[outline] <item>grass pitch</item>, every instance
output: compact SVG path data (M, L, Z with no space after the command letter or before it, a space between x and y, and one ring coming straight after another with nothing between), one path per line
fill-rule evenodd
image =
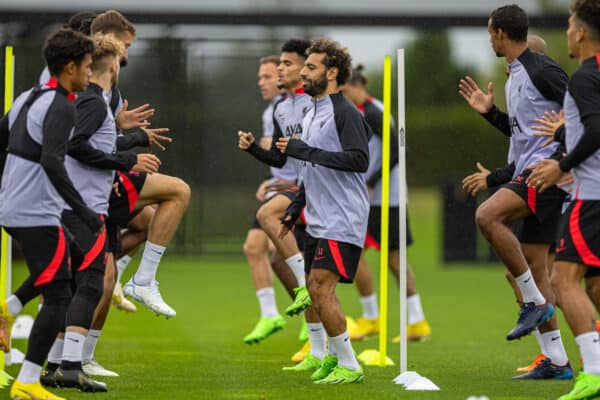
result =
M433 336L429 342L409 344L409 368L429 377L441 388L441 392L408 392L391 381L398 373L398 367L365 367L365 383L345 386L314 385L308 379L309 375L281 372L281 367L290 364L289 358L302 345L296 340L300 325L298 318L289 318L287 327L259 345L247 346L241 338L250 331L258 319L258 307L248 268L241 254L235 257L178 258L167 254L159 272L162 294L179 314L173 319L158 318L139 306L138 314L126 315L113 309L99 343L96 355L100 364L121 374L120 378L106 378L110 393L93 395L62 389L54 392L69 399L226 399L341 399L465 399L472 395L485 395L492 399L551 399L569 391L573 381L511 381L517 366L528 364L538 351L534 337L508 343L504 337L516 321L517 307L499 265L441 265L439 252L440 220L438 198L430 192L412 191L410 209L412 227L416 242L409 250L409 260L415 271L425 313L433 329ZM359 316L360 306L354 287L345 285L337 290L344 309L350 316ZM390 336L398 334L398 293L395 284L390 283ZM578 369L579 357L571 334L561 317L563 337L572 365ZM353 343L357 352L378 346L377 337ZM277 302L281 314L290 300L277 282ZM373 271L378 275L378 254L371 251L368 256ZM14 270L15 283L25 275L25 267L19 263ZM398 349L390 340L388 347L391 358L397 362L399 358ZM7 369L14 377L18 372L18 365ZM8 398L8 390L0 390L0 398ZM16 341L15 345L24 350L25 341ZM34 305L29 305L25 311L33 315ZM128 272L135 269L134 261Z

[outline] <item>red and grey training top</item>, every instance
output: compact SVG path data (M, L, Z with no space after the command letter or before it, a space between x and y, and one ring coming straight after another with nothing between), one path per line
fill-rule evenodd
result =
M271 174L274 178L289 180L297 180L299 173L299 167L295 161L288 159L286 155L282 154L275 146L279 138L284 137L290 137L294 135L300 137L302 134L302 121L311 106L311 99L309 95L305 94L303 89L299 88L293 94L289 93L279 101L274 104L273 113L273 126L272 147L268 150L264 150L254 142L248 150L249 153L262 162L272 167Z
M59 226L62 211L65 207L65 202L93 229L99 228L96 213L87 208L68 175L64 165L64 160L68 141L73 131L75 120L75 109L72 103L76 96L59 85L56 79L50 79L45 85L32 88L18 96L10 112L0 120L0 148L7 149L7 153L2 152L2 161L3 171L0 192L0 225L11 227Z
M313 101L312 107L304 119L302 140L290 140L286 151L289 156L303 161L304 179L299 193L294 201L306 201L305 215L307 227L307 233L314 237L345 242L360 247L364 246L369 210L369 202L365 177L369 164L369 139L372 134L371 129L357 108L340 93L335 93Z
M564 100L565 122L565 138L568 155L560 161L560 166L563 171L573 170L576 188L575 193L576 199L591 200L600 200L600 53L594 57L586 59L572 76L568 85L568 90Z
M106 215L108 211L108 203L116 170L128 171L137 163L137 155L133 152L117 152L117 131L114 117L110 105L111 92L104 92L102 88L94 83L90 83L86 91L81 94L75 103L77 114L74 134L69 143L68 154L65 163L69 174L76 188L81 194L86 204L97 213Z

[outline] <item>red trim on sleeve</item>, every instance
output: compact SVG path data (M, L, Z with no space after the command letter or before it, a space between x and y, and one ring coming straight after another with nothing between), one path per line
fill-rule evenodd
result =
M579 221L581 207L583 203L583 200L577 200L572 210L569 220L570 231L573 242L578 253L585 265L590 266L600 267L600 258L593 253L586 242L581 231Z
M34 283L35 287L49 283L53 280L61 265L64 259L66 252L66 242L63 230L60 225L58 228L58 237L56 249L54 254L49 264L44 270L38 277Z
M345 267L343 260L337 241L333 240L328 240L329 249L332 256L336 265L338 272L343 278L349 279Z
M535 188L533 187L528 187L528 193L527 200L528 206L532 213L534 214L536 213L536 209L537 193Z

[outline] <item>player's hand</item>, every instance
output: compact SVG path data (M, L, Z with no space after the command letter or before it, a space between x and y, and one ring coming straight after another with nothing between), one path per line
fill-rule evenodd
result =
M480 162L477 162L476 165L479 171L468 176L462 180L463 189L469 192L474 198L478 192L484 190L488 188L487 183L487 177L491 174L490 170L486 169Z
M152 129L143 129L146 134L147 134L150 146L157 146L160 150L165 151L166 149L162 143L170 143L174 140L167 136L163 136L162 134L169 132L169 128L156 128Z
M153 154L137 154L137 163L133 166L132 170L139 172L152 173L157 172L161 164L160 159Z
M526 168L533 170L526 181L528 186L536 188L537 191L541 193L558 182L559 182L564 174L559 167L559 162L552 159L545 159L536 164Z
M276 178L277 179L271 180L268 190L271 191L281 192L290 188L291 188L296 185L296 181Z
M114 182L112 188L114 193L117 197L121 197L121 194L119 190L119 182ZM119 181L121 181L121 177L119 175Z
M563 174L562 178L558 181L556 185L560 188L564 190L565 187L568 187L568 190L565 190L570 193L572 191L572 187L570 187L574 182L574 176L572 172L568 172Z
M148 126L151 124L146 120L153 116L155 111L154 109L151 109L149 104L145 104L136 108L132 110L128 110L128 101L124 100L122 109L119 113L116 118L116 124L118 128L123 129L143 128Z
M255 138L251 132L238 131L239 140L238 145L239 148L243 150L248 150L253 143L255 142Z
M532 129L539 132L533 134L534 136L541 137L547 137L548 139L542 144L542 148L547 146L551 144L554 140L554 135L556 131L564 122L564 110L561 110L561 112L557 113L554 111L550 112L545 112L543 116L540 118L533 119L540 125L531 126Z
M288 234L290 230L290 226L293 225L292 218L290 215L286 215L282 221L277 234L279 239L282 239Z
M293 135L290 137L283 137L279 138L277 143L276 144L277 149L279 149L282 154L286 154L285 153L290 140L293 139L297 139L297 135Z
M488 93L484 93L478 86L474 80L471 77L467 76L459 81L459 93L468 103L474 110L482 114L489 112L493 106L493 89L492 82L488 82Z
M264 180L259 186L256 193L256 198L259 202L263 202L265 200L267 192L268 192L268 187L270 183L270 182L269 178L268 180Z

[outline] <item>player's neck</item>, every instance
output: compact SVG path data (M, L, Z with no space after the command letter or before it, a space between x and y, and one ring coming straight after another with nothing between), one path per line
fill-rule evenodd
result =
M99 75L93 74L90 78L90 82L95 84L99 86L106 92L110 92L112 88L112 78L110 73L104 73L102 74L97 74Z
M297 83L285 89L293 96L294 96L299 89L303 88L303 81L301 80Z
M318 100L325 97L339 92L339 88L337 82L335 81L329 81L327 87L324 92L314 96L313 97L314 100Z
M505 53L505 58L508 64L510 64L522 54L527 48L527 44L526 42L520 43L522 42L515 42L508 46L507 47Z
M595 56L600 53L600 43L593 42L589 42L581 45L579 58L579 62L580 64L584 62L585 60Z
M57 82L58 80L59 85L69 92L73 92L73 87L71 81L71 80L66 74L62 74L56 77Z

